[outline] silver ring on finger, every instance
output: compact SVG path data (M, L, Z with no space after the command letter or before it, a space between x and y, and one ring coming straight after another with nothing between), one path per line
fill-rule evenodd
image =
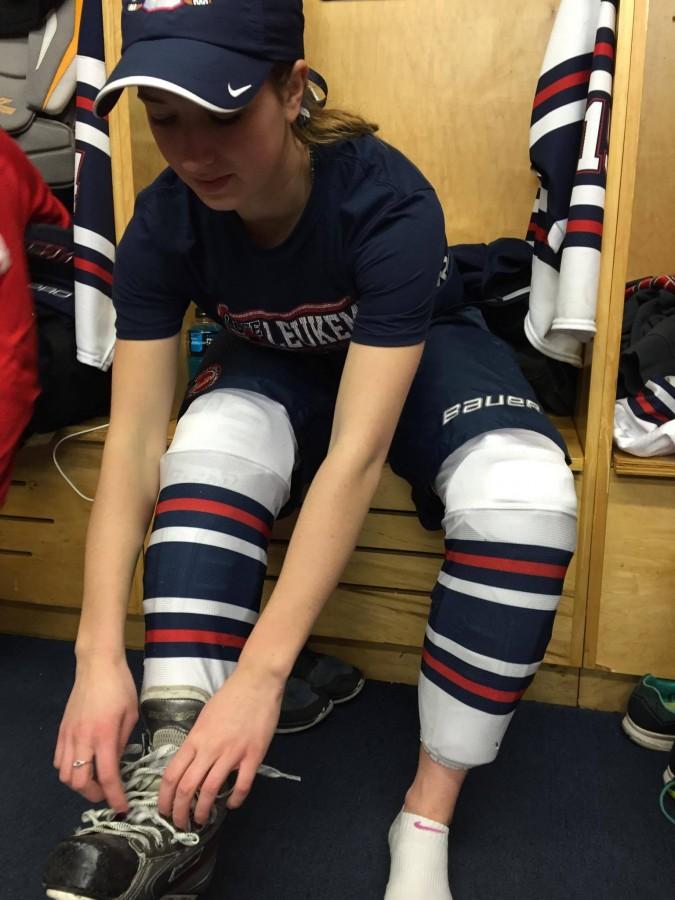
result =
M86 760L76 759L72 764L72 768L79 768L84 766L88 764L93 764L94 759Z

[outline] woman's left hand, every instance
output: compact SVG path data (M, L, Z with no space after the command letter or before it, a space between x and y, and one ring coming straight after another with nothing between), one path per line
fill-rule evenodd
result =
M200 791L193 821L201 825L207 821L213 802L230 773L238 769L236 784L226 806L231 809L239 807L249 793L257 771L268 749L277 726L285 682L267 672L238 666L220 689L206 704L182 745L166 769L159 791L158 808L161 815L172 819L175 827L186 832L190 826L190 812L195 792Z

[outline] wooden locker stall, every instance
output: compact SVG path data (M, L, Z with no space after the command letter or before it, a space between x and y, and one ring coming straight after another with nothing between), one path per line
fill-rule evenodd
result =
M607 357L605 368L607 383L602 412L600 466L596 483L596 503L590 571L587 625L580 699L587 706L622 707L636 677L648 672L675 679L675 555L672 548L675 531L675 456L641 458L611 447L615 389L619 363L624 282L632 279L675 272L675 250L673 210L675 203L674 139L675 101L672 90L675 68L672 48L675 37L675 6L671 0L650 0L646 42L644 46L644 88L641 109L631 97L631 141L636 143L637 158L623 202L630 209L621 220L623 224L615 283L611 300L613 307L606 345Z
M361 0L344 4L305 0L307 59L329 80L329 104L358 112L382 125L380 134L410 157L436 186L444 208L449 243L489 241L500 236L524 237L536 189L536 178L529 169L528 136L532 99L558 0L522 0L516 16L502 1L440 0ZM588 353L575 419L557 422L568 442L580 503L578 551L566 581L564 595L546 662L527 696L574 704L578 701L592 566L598 566L594 537L604 539L606 486L611 455L611 430L607 441L607 421L616 363L610 351L617 328L619 280L625 276L626 234L630 229L648 9L644 0L622 0L619 20L617 64L597 336ZM372 677L415 682L429 599L442 553L442 534L425 532L417 523L406 485L386 470L354 555L335 594L316 626L315 644L361 664ZM51 467L48 447L31 447L22 453L9 503L0 515L0 558L4 564L0 582L0 629L72 638L75 634L81 591L81 555L88 504L74 494ZM120 235L131 214L136 195L164 166L149 134L142 106L128 90L110 117L117 228ZM93 491L103 435L96 432L63 447L63 464L78 483ZM119 4L103 2L109 63L119 57ZM280 522L271 545L268 592L279 569L291 524ZM143 646L139 581L131 601L128 635L130 646ZM69 568L58 577L47 570L59 557Z

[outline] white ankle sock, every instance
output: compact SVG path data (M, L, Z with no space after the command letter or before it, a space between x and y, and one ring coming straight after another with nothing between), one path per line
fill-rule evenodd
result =
M389 833L389 843L391 855L390 875L384 900L452 900L448 882L448 827L432 820L401 810L391 826Z

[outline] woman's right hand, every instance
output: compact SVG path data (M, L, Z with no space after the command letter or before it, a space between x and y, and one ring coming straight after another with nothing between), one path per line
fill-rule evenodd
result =
M95 804L103 800L118 813L127 813L128 805L121 779L119 761L138 717L138 699L135 684L125 658L115 661L88 658L83 660L78 657L75 681L60 725L53 764L59 771L59 780ZM75 760L95 761L75 769L73 764Z

